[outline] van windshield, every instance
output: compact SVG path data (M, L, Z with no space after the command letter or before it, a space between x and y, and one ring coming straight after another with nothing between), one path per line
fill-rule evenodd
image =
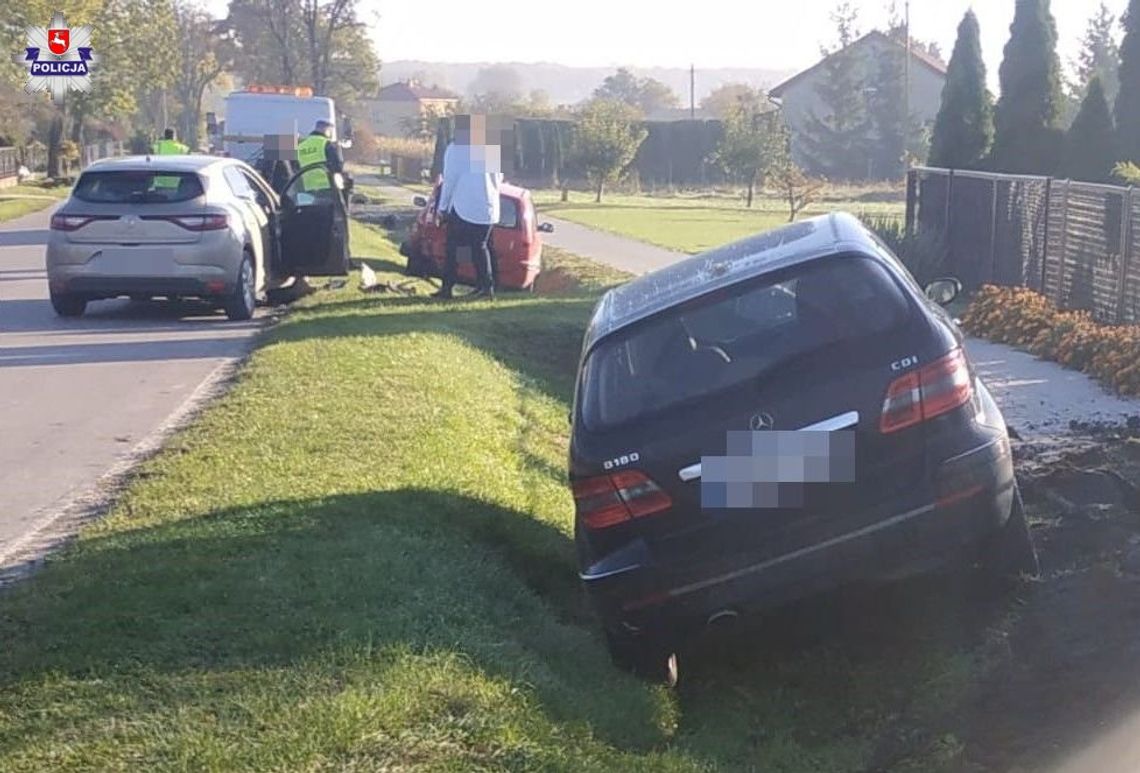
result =
M614 428L701 398L710 398L754 380L758 383L782 367L809 357L825 357L839 345L847 356L856 350L875 351L877 338L906 324L913 312L910 303L891 275L874 260L854 255L823 260L729 288L667 311L601 342L587 359L583 375L582 417L588 430L599 431Z
M153 170L86 171L80 178L72 195L77 199L88 203L125 204L154 204L184 202L200 197L205 193L201 180L196 173Z

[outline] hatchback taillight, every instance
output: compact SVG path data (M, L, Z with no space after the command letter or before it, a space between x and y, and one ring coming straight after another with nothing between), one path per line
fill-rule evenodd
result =
M626 471L610 475L574 481L572 485L578 514L586 526L591 529L604 529L627 521L652 515L668 510L672 505L671 498L643 473L636 471Z
M969 370L964 351L956 349L949 354L931 364L897 379L889 387L883 405L880 428L883 433L892 433L948 413L966 404L972 398L972 388Z
M54 214L51 219L50 226L51 230L66 231L75 231L83 227L97 219L102 219L93 216L79 215Z
M162 220L170 222L190 231L200 231L223 230L228 228L228 217L224 214L208 214L206 215L184 215L162 216L144 216L143 220Z

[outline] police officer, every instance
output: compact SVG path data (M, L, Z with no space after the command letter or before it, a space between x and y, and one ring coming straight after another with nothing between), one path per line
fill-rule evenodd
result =
M189 153L189 148L176 140L174 128L166 128L162 139L155 142L152 149L154 155L180 155ZM153 185L157 192L169 194L179 187L181 180L180 176L167 175L165 176L156 176L153 181Z
M333 126L329 121L318 120L313 131L297 145L298 162L301 168L315 164L324 163L328 169L328 173L320 169L315 169L305 173L302 177L302 187L305 192L319 195L330 189L329 176L335 174L344 174L344 164L339 145L331 140Z
M172 128L165 129L163 139L156 141L153 145L153 154L158 155L170 155L187 154L189 150L188 146L177 141L175 137L175 130Z

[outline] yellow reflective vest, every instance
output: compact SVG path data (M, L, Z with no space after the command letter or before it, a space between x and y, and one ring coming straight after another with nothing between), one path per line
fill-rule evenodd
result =
M187 154L189 151L189 147L173 139L162 139L155 142L153 146L153 153L156 155L168 155Z
M302 168L315 164L326 164L326 147L329 142L328 138L321 135L310 135L298 144L297 149L298 162ZM311 192L330 189L328 169L312 169L302 176L302 187L305 192Z
M189 147L173 139L160 139L153 144L153 154L158 155L172 155L187 154L189 151ZM178 177L160 176L154 179L154 187L157 189L173 189L179 186L180 180Z

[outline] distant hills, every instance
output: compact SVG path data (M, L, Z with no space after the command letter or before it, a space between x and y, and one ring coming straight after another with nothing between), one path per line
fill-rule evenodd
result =
M384 62L380 75L382 85L414 78L428 85L436 85L447 88L463 96L471 96L471 87L481 69L509 67L516 72L523 91L541 90L546 92L553 104L574 104L589 97L605 77L614 73L617 67L574 67L551 63L507 63L503 62L447 63L407 60ZM697 67L695 82L696 103L721 85L740 82L767 89L793 75L795 71L745 68L721 68L704 70ZM680 98L682 105L688 105L690 76L688 68L630 68L637 77L652 77L668 85Z

